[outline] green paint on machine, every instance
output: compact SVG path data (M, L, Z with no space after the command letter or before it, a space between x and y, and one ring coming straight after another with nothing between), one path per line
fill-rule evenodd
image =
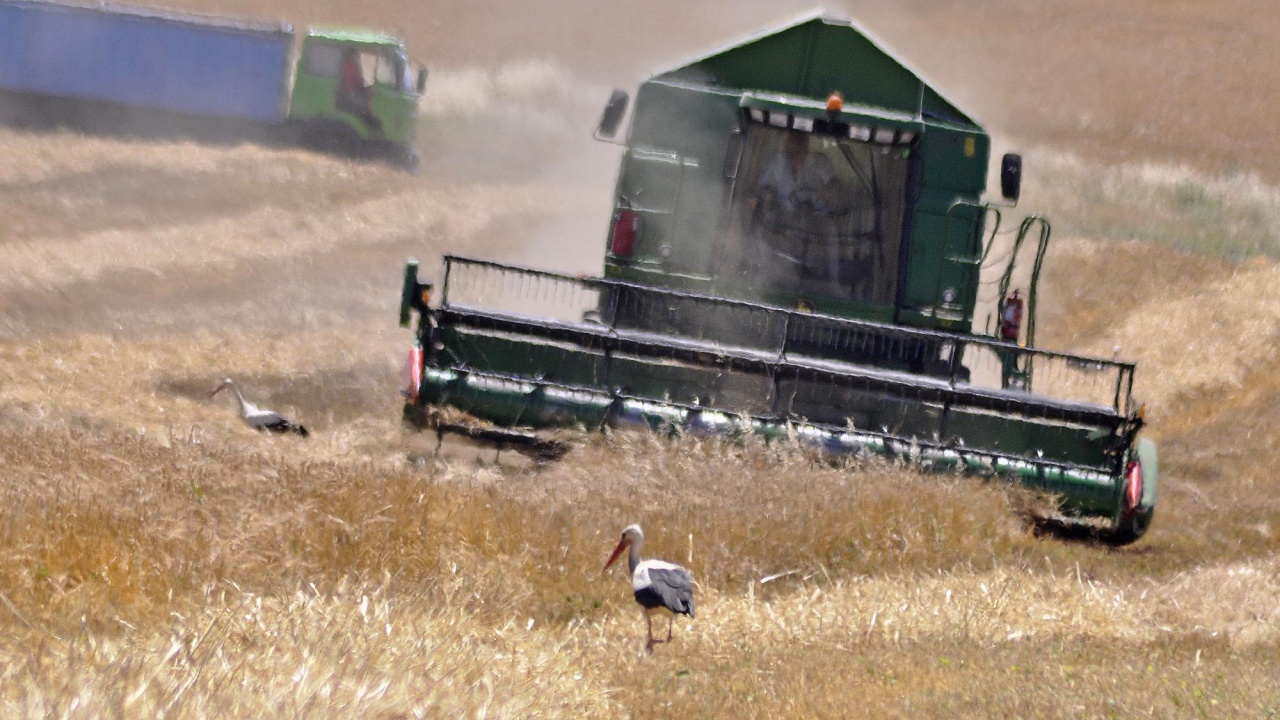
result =
M1139 436L1144 416L1131 397L1134 364L1035 348L1036 287L1049 240L1049 223L1036 215L1021 222L1002 267L992 251L1004 212L1017 203L1021 159L1006 155L1001 164L1002 203L984 202L991 139L979 124L851 22L815 16L766 32L644 81L636 94L620 167L602 277L583 278L447 255L439 304L428 302L411 264L402 291L402 325L416 309L419 325L405 415L414 424L431 426L443 405L520 433L560 426L632 425L666 431L791 437L835 453L904 457L934 470L1006 477L1060 497L1061 519L1093 527L1114 543L1133 542L1149 527L1156 500L1155 446ZM996 327L980 333L973 328L983 270L994 275ZM615 92L596 136L613 137L625 112L625 94ZM1028 273L1013 272L1025 250L1033 255Z

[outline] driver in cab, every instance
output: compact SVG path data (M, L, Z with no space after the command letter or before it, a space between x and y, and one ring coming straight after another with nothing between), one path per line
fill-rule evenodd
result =
M786 134L780 151L770 159L757 183L757 190L750 204L766 243L773 246L773 252L800 266L813 261L805 259L813 252L828 256L824 268L817 272L834 280L837 273L837 244L821 240L829 233L831 203L838 194L839 181L830 159L823 152L810 150L810 133L793 131Z
M780 214L782 220L796 217L798 210L823 211L834 190L836 174L830 160L820 152L809 152L810 137L807 133L792 131L785 136L782 151L771 158L758 183L757 203L773 203L774 207L769 209Z

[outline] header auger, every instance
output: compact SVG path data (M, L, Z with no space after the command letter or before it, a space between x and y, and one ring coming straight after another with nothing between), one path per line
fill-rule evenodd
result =
M929 468L1005 477L1058 496L1063 517L1097 524L1112 543L1132 542L1145 533L1155 508L1157 467L1154 444L1138 437L1144 416L1132 399L1134 364L1034 348L1036 288L1049 237L1049 222L1033 215L997 253L1002 204L984 203L990 140L982 128L849 22L814 16L646 80L637 93L616 190L603 277L583 278L453 256L445 257L438 304L411 261L402 292L401 323L420 317L407 386L406 420L511 445L550 458L564 448L538 433L553 427L637 426L680 431L793 437L831 452L900 456ZM626 95L614 92L596 137L612 137L625 115ZM1022 160L1010 154L1001 163L1005 201L1017 201ZM1015 266L1026 242L1036 253L1024 288L1014 287ZM985 301L996 316L993 328L973 331L974 312ZM442 421L445 406L485 423ZM979 299L985 270L995 290L995 297Z

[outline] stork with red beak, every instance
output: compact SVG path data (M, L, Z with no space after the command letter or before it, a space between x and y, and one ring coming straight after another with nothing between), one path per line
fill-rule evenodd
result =
M625 548L630 550L628 558L634 597L643 609L647 627L646 651L651 652L657 642L668 642L672 639L672 626L676 614L685 614L694 619L693 579L688 569L657 559L641 560L640 552L644 537L640 525L632 524L622 531L621 538L602 570L606 571L620 556ZM669 612L668 634L665 641L655 641L652 632L652 612Z

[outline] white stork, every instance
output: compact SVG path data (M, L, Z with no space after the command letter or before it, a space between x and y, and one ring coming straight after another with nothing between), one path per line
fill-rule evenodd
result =
M231 378L225 378L210 394L211 399L224 389L229 388L233 391L238 401L242 420L253 429L280 433L291 432L305 437L310 434L303 425L295 423L276 412L268 409L260 408L246 400Z
M660 560L641 560L640 552L644 537L639 524L631 524L622 531L621 538L605 565L602 572L608 569L629 545L630 550L628 559L635 600L642 606L647 626L647 639L646 650L650 653L657 642L669 642L672 637L672 626L676 614L687 614L691 619L695 617L692 576L685 568ZM664 610L670 612L668 634L665 641L656 641L652 634L652 612Z

